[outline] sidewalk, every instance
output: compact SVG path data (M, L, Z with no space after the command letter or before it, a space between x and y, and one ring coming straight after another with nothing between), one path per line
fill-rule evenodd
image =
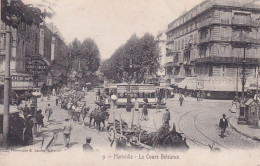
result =
M237 118L233 116L231 118L230 116L229 123L231 126L233 128L239 133L254 140L260 141L260 126L254 126L239 124L237 124Z
M55 149L56 150L62 150L65 148L63 144L64 144L62 132L63 123L65 119L69 117L67 111L62 109L58 106L57 107L55 101L56 97L51 97L49 101L45 97L44 100L38 99L38 109L42 109L43 111L43 115L45 116L45 109L49 103L53 109L53 114L51 117L49 122L47 122L47 119L48 118L44 117L44 127L42 127L42 131L41 133L37 133L37 138L34 134L33 139L33 144L28 146L25 146L13 147L10 149L25 150L45 150L45 147L52 141L54 141L55 147L50 147L49 150ZM24 105L25 103L21 104Z

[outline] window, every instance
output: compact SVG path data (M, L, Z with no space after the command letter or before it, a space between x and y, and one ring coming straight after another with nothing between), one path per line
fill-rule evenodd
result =
M184 46L184 39L182 39L182 45L181 47L183 50Z
M1 40L0 45L2 50L5 50L6 42L6 38L5 34L1 34Z

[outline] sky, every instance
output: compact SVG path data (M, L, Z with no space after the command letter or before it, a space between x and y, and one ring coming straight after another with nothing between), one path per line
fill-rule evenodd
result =
M144 33L148 32L156 36L159 31L164 31L167 29L167 25L182 14L186 10L190 9L201 2L203 0L127 0L22 0L27 3L37 4L43 2L51 4L56 14L51 20L58 28L64 38L66 43L70 43L76 38L82 41L87 38L91 38L94 39L100 51L101 59L108 59L118 47L125 43L129 39L131 35L135 33L141 37Z

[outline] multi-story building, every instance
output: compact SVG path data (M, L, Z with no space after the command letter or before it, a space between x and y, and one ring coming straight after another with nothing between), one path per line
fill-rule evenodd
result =
M68 64L68 59L66 59L68 48L64 41L61 38L55 31L52 27L48 26L47 27L45 23L41 25L40 31L40 40L39 51L40 55L50 63L50 65L51 69L48 78L49 79L53 80L50 82L53 84L48 86L54 86L60 83L60 81L61 81L66 84L66 80L64 81L64 77L66 77L66 67ZM45 82L47 82L47 78L46 77Z
M19 94L23 94L24 92L33 88L33 79L31 75L26 71L25 66L26 61L32 56L35 56L39 54L39 25L36 24L28 25L22 22L15 28L9 27L2 23L1 24L1 39L0 44L1 42L0 51L0 99L2 102L3 98L4 75L5 71L5 62L6 40L6 31L10 29L11 31L11 54L10 69L12 81L12 90Z
M31 91L34 87L34 81L32 75L26 71L26 62L34 56L41 56L48 64L54 66L58 66L52 68L52 72L50 74L54 76L55 78L53 82L54 84L62 80L61 76L66 76L66 68L63 66L67 65L65 56L67 53L67 46L59 36L55 33L50 30L44 25L40 25L43 19L38 16L34 15L34 23L29 25L22 21L17 24L16 28L10 27L5 24L1 21L0 51L0 103L4 102L3 101L4 78L5 70L5 63L6 41L6 31L11 30L11 43L10 45L11 49L10 53L11 55L10 66L12 89L12 91L15 91L18 95L23 94L27 91ZM39 86L42 85L41 83L47 82L47 78L42 75L38 81L40 81ZM55 79L58 80L55 82Z
M243 66L245 66L246 84L248 86L255 81L257 71L260 64L260 6L255 3L255 1L243 0L205 0L178 18L168 25L167 36L167 55L174 61L168 65L166 72L176 78L180 78L185 79L180 83L180 87L185 87L191 90L198 90L195 82L203 82L203 86L198 89L205 90L207 97L216 97L217 92L224 92L227 98L231 97L236 92L241 92L241 83L240 79Z

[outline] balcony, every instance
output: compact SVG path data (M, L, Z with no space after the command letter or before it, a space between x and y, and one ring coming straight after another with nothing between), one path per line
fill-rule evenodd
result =
M169 39L167 39L167 44L166 42L167 45L173 43L174 42L174 38L172 37Z
M248 19L241 19L233 18L231 21L232 25L235 26L250 27L260 27L260 23L259 22Z
M207 43L211 41L211 37L204 37L206 38L199 39L199 43L202 44L203 43Z
M210 26L210 25L215 24L219 24L219 21L217 20L211 19L207 19L209 20L202 21L198 26L199 29Z
M218 57L214 56L216 57L205 57L196 59L195 62L196 64L203 63L212 63L229 64L242 64L243 62L243 58L231 57ZM246 58L246 64L259 65L260 65L260 58Z
M232 36L231 38L231 42L240 44L247 43L253 43L254 39L250 37L246 37L241 35L239 36Z

